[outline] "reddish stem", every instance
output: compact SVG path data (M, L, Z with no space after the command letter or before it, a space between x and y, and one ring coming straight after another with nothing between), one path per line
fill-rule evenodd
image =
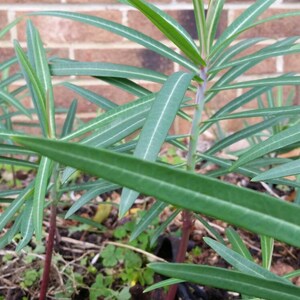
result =
M52 256L54 244L55 235L56 231L56 213L57 213L55 204L51 204L51 209L50 223L46 252L44 267L43 275L42 279L40 295L39 300L45 300L46 298L47 291L49 282L51 267Z
M182 212L183 225L182 226L182 235L180 243L179 250L177 254L176 261L177 263L181 263L184 262L188 246L190 234L192 230L193 224L193 213L186 210ZM178 285L172 285L169 290L167 296L166 300L174 300L176 296L177 290Z

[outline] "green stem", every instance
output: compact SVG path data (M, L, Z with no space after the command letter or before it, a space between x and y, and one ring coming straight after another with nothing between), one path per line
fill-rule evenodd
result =
M198 87L196 97L196 106L192 124L190 139L187 158L187 171L194 172L196 166L197 160L196 152L197 152L198 141L200 130L200 126L204 105L205 93L207 84L206 67L200 71L200 76L203 80L202 85ZM182 213L182 223L183 221L182 230L182 235L179 248L178 254L176 258L176 262L180 263L184 262L189 240L190 233L191 233L194 222L194 217L192 212L185 210ZM174 300L177 292L177 285L172 285L169 290L166 300Z

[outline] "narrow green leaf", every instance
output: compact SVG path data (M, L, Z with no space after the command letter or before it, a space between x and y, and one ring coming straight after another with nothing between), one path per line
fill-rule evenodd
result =
M12 57L9 59L5 61L0 63L0 70L1 72L4 71L4 70L9 68L16 63L17 63L18 59L17 61L17 57L13 56L15 57Z
M130 80L125 78L103 77L96 77L98 78L105 82L115 86L123 90L139 97L145 96L150 94L152 93L151 91L136 83Z
M7 243L10 243L13 239L17 233L19 233L21 225L23 219L22 218L22 214L21 214L16 217L16 218L13 225L12 226L7 232L5 235L6 237L7 235Z
M25 208L22 214L21 229L20 227L21 234L23 238L22 239L19 243L16 249L17 252L21 251L30 241L32 238L34 232L33 221L33 200L31 197L30 199L26 201Z
M212 68L213 68L221 65L226 63L232 58L239 54L243 51L260 42L265 40L265 38L257 37L259 38L251 38L243 40L232 46L218 56L210 60L210 64L209 73Z
M1 39L16 25L23 19L23 17L19 17L17 18L12 22L10 23L0 30L0 39Z
M121 186L107 182L103 181L103 184L96 186L85 193L74 203L68 211L65 216L66 219L69 218L78 210L85 205L90 201L99 195L103 194L104 193L110 192L119 188Z
M51 175L51 167L52 161L46 157L42 157L36 178L34 194L33 203L34 214L33 219L33 226L35 230L37 239L39 242L42 238L42 230L43 220L45 201L49 178Z
M220 19L222 13L225 0L211 0L209 3L207 15L207 35L206 35L208 39L209 49L212 47L216 34ZM210 51L206 52L210 54Z
M212 227L206 220L199 215L195 215L196 219L203 224L203 225L206 229L207 230L213 235L214 235L214 236L220 243L225 244L225 242L221 235L219 234L217 230Z
M262 259L262 265L265 269L270 270L271 265L272 261L273 250L274 246L274 239L266 236L261 236L260 239L261 243Z
M176 21L166 13L155 6L142 0L126 0L125 2L129 3L136 8L147 17L150 21L186 55L195 63L202 66L206 65L204 60L201 57L199 51L192 38L182 26Z
M159 282L148 287L144 290L144 294L145 293L152 291L156 289L161 288L168 286L185 282L184 280L176 279L170 278L172 279L167 279Z
M149 162L133 157L100 149L96 149L77 144L26 137L13 137L15 141L54 160L103 178L112 182L158 198L158 199L182 208L217 218L260 234L266 235L296 246L300 245L298 237L300 233L300 221L299 217L300 207L293 204L284 202L261 193L231 185L199 174L195 174ZM182 201L182 199L189 199L189 201Z
M291 279L295 277L299 277L300 275L300 270L296 270L296 271L291 272L287 274L283 275L284 278Z
M300 296L300 289L295 286L289 285L279 282L248 275L240 272L219 268L207 266L184 264L156 263L152 263L147 266L156 272L165 276L168 276L203 285L206 285L231 291L235 291L247 295L272 300L298 300Z
M290 45L273 49L270 49L268 46L268 51L260 51L251 55L248 55L238 59L213 67L209 70L209 74L211 72L216 72L221 70L227 68L242 64L243 63L251 62L256 65L256 61L260 62L261 60L266 59L270 57L282 56L290 54L292 54L300 52L300 48L298 43L296 48L295 46L297 45Z
M69 219L74 220L83 224L85 224L98 229L99 230L103 232L106 232L107 230L108 229L104 226L96 222L89 218L82 217L78 215L72 215L74 216L70 216Z
M213 47L211 55L213 55L223 49L231 43L232 39L250 25L266 10L277 0L257 0L236 19L229 25L221 35Z
M109 31L124 37L137 43L142 45L151 50L163 56L168 58L172 61L176 62L181 65L194 72L198 72L198 68L191 62L187 59L170 48L161 43L138 31L117 23L94 16L71 12L61 11L41 11L39 12L30 13L33 15L44 15L60 17L69 19L84 23L100 28L102 28Z
M207 39L207 26L205 16L205 11L204 4L203 0L193 0L194 13L196 24L198 34L198 38L200 43L200 52L205 58L208 52L208 45L209 43Z
M2 89L0 89L0 99L3 100L17 109L28 117L31 118L31 115L27 109L16 99L9 93L5 91Z
M257 133L262 131L278 123L283 118L271 118L269 119L245 128L215 143L210 149L205 152L207 154L213 154L230 146L239 141L253 136Z
M235 169L240 166L244 165L249 162L266 154L272 152L289 145L300 141L300 124L291 127L285 130L274 135L268 139L253 147L252 147L237 160L233 165L231 169ZM278 167L282 169L282 166Z
M110 110L104 114L101 115L95 118L91 121L84 124L76 130L71 133L63 138L62 140L70 140L80 136L95 129L100 129L105 127L114 122L114 124L124 122L124 120L133 118L138 115L143 116L148 113L155 98L156 94L150 94L139 99L135 101L122 105Z
M66 82L62 84L62 85L75 92L85 98L92 103L93 103L105 110L108 110L116 107L119 106L108 99L97 94L84 88L77 86L68 82Z
M279 166L271 169L260 174L256 176L251 180L253 181L266 181L272 179L288 176L300 174L300 159L298 159L293 161Z
M72 127L73 129L74 122L76 115L77 106L78 102L76 99L74 99L71 104L67 115L62 129L61 137L64 137L72 132Z
M20 166L32 169L32 168L34 169L38 167L39 166L35 163L25 160L18 159L7 157L1 157L0 155L0 163L9 165L13 165Z
M156 201L151 207L140 220L136 225L136 226L132 233L131 232L130 241L131 241L137 238L142 232L146 230L151 223L155 220L164 209L167 205L166 203L160 201Z
M48 134L51 138L56 136L55 111L54 97L53 90L52 81L49 68L47 56L40 36L38 32L29 19L27 22L27 26L31 28L30 31L32 34L32 46L34 49L33 54L32 52L33 57L36 75L39 80L45 96L45 104L48 126Z
M46 107L45 108L46 95L44 92L40 82L34 70L24 52L21 47L17 41L15 41L15 49L18 59L20 65L23 71L24 76L28 86L32 94L32 98L34 102L39 118L40 122L45 135L48 131L47 126Z
M271 87L276 86L296 85L300 85L300 76L286 76L284 77L279 77L262 79L250 81L246 81L230 85L226 85L219 87L213 87L213 88L209 90L209 92L213 92L223 90L233 89L246 88L256 87L269 86Z
M300 112L300 107L298 106L283 106L285 107L280 107L266 108L250 110L245 111L216 118L212 118L207 121L210 122L214 122L227 119L239 119L243 118L260 117L268 117L283 116L298 115Z
M163 233L164 231L167 227L176 217L181 211L181 209L177 209L155 230L150 240L150 247L153 247L158 239Z
M1 215L0 222L0 231L2 231L5 226L6 226L8 222L10 222L16 212L21 208L25 201L29 199L32 196L33 192L33 184L29 184L31 185L28 185L10 205Z
M96 131L80 142L83 144L99 148L105 148L109 147L127 137L134 133L144 125L146 118L146 113L137 113L135 114L126 116L126 118L122 119L121 122L113 122L101 129Z
M21 74L19 73L17 73L5 79L0 82L0 87L1 89L5 88L11 84L17 81L18 80L23 78Z
M155 161L161 147L165 140L171 126L175 118L188 87L194 75L182 72L177 72L170 76L163 86L156 98L147 117L146 121L140 134L136 148L133 155L145 160ZM139 193L125 188L122 192L120 204L119 215L123 217L133 204Z
M250 252L244 243L240 236L233 228L229 227L225 229L226 235L231 245L233 250L241 255L250 261L253 261L253 258Z
M263 278L276 281L287 284L291 284L289 281L279 276L274 274L262 267L252 261L249 260L238 253L234 251L222 244L210 238L204 237L204 241L232 266L239 271L246 274L251 275L257 278Z
M200 159L205 159L210 161L226 169L223 174L227 174L230 173L231 168L234 162L222 159L221 159L217 157L205 154L206 153L197 154L202 158ZM246 167L238 167L235 171L239 173L249 177L252 178L258 175L261 172L257 169L248 167L248 163ZM296 181L293 181L285 179L274 179L266 181L271 184L277 184L290 186L295 187L300 187L300 183Z
M50 69L53 76L70 76L74 75L79 76L101 76L136 79L151 81L160 83L164 83L167 77L167 76L161 73L154 71L148 69L135 67L124 65L110 63L90 62L73 62L69 63L54 63L50 65Z

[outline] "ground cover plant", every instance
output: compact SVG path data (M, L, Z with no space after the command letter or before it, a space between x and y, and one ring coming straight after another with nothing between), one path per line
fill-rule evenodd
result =
M46 11L32 14L70 19L107 30L131 40L179 64L183 70L168 76L152 70L117 64L97 62L82 62L56 57L48 57L37 29L30 20L31 16L26 16L27 51L15 40L15 57L0 64L1 77L0 90L2 102L1 149L3 163L14 166L24 166L37 170L30 183L23 188L1 192L2 201L9 204L1 215L0 229L4 231L0 243L3 248L17 238L17 252L25 248L34 238L38 244L45 239L44 217L45 209L50 207L50 217L40 294L40 299L46 299L57 225L57 214L66 192L83 191L82 196L62 215L65 219L77 217L75 213L97 196L123 187L119 207L119 218L124 218L141 193L155 197L156 201L141 217L133 230L117 231L120 238L130 232L132 242L141 239L134 247L148 253L152 248L144 248L141 236L168 204L174 207L172 213L155 231L149 242L153 246L159 236L178 214L182 215L182 234L178 251L173 263L154 262L146 269L134 251L123 252L111 244L99 254L105 267L112 267L125 260L123 274L119 279L149 285L153 283L153 271L172 278L150 287L145 291L171 285L164 297L169 300L175 299L179 282L188 282L237 292L245 299L299 299L300 289L288 280L300 274L298 272L278 276L270 271L275 240L299 247L300 222L298 205L279 200L272 189L277 186L299 189L298 179L281 177L299 173L298 161L280 157L281 153L297 147L300 139L298 121L299 107L292 105L291 98L281 100L280 86L300 85L300 77L294 74L251 81L237 82L242 74L265 59L300 52L297 36L277 41L249 55L243 56L243 51L258 44L262 38L252 38L233 43L240 34L264 22L298 16L300 12L292 12L257 20L276 0L257 0L247 9L215 39L224 1L210 0L206 14L203 0L193 0L196 23L199 39L195 42L181 25L154 5L142 0L125 0L121 2L135 7L147 18L179 49L181 53L133 29L98 17L63 11ZM62 111L55 105L52 80L62 77L62 84L100 107L104 112L92 120L75 126L77 100L72 101L62 128L58 129L56 115ZM227 269L204 265L184 264L190 235L196 219L203 223L216 239L204 238L205 243L233 267ZM98 94L65 80L67 75L97 78L137 96L135 101L119 106ZM256 262L236 230L228 226L223 237L203 217L211 217L249 231L259 236L262 255L262 266ZM113 294L111 278L104 278L98 273L90 292L90 298L127 299L129 290L124 287ZM263 186L268 193L257 192L223 182L217 178L233 172L258 180L264 180ZM15 130L11 117L21 113L29 116L37 114L41 134L36 136ZM223 139L222 119L244 119L259 116L259 121L251 125L245 121L245 128ZM215 97L225 89L248 89L243 94L216 110L206 109L213 106ZM199 152L199 136L214 128L219 132L219 139L205 152ZM180 136L172 135L168 132L176 116L190 121L190 133ZM246 138L249 143L248 147L229 159L219 158L218 153L226 153L231 145ZM164 144L170 144L185 154L176 160L160 159L159 153ZM72 183L77 169L95 176L89 182ZM138 79L161 84L160 90L154 93L143 87ZM35 284L38 273L24 274L24 286ZM204 175L197 172L207 164L216 164L219 168ZM34 109L30 110L20 104L20 100L27 95L31 97ZM257 109L235 112L251 101L259 103ZM10 85L21 78L25 80L24 86L14 91L9 90ZM11 75L8 70L17 62L21 69ZM96 221L80 218L88 226L99 226ZM100 214L105 212L105 206L114 204L108 201L98 207ZM133 270L126 268L126 260L136 266ZM188 288L190 295L198 289ZM13 24L0 32L5 34ZM278 96L273 96L278 86ZM198 298L206 299L202 293ZM136 277L137 272L144 275Z

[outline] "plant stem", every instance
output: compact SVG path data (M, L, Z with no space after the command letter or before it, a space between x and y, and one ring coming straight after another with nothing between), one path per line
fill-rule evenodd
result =
M54 184L50 194L50 197L52 201L51 207L50 218L49 231L46 249L46 253L44 267L43 275L41 284L41 288L39 300L45 300L48 288L51 270L51 264L54 245L55 236L56 232L56 226L57 206L58 200L57 193L59 182L59 178L58 165L54 166L54 171L52 175L52 180L51 180Z
M47 291L49 282L51 267L52 255L54 244L55 235L56 229L56 213L57 209L56 208L56 204L52 204L51 207L51 213L50 222L49 233L47 242L46 253L43 275L42 279L40 295L39 300L45 300L46 298Z
M204 106L204 102L205 94L207 84L206 67L200 71L200 76L203 80L202 85L198 87L196 97L196 106L192 124L189 146L187 158L187 171L194 172L196 165L196 161L197 157L196 155L198 143L198 139L200 131L200 125ZM193 213L189 211L185 210L182 213L182 234L178 253L176 258L176 262L180 263L184 262L189 240L190 235L194 222ZM177 292L178 285L172 285L169 290L166 300L174 300Z

